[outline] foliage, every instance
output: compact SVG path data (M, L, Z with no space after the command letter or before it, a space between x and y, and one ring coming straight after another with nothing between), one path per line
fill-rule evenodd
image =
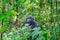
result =
M34 30L31 34L28 28L23 27L22 29L20 28L17 29L13 27L12 29L8 31L7 29L7 31L3 33L2 38L2 40L28 40L29 37L32 36L32 39L30 40L35 40L33 39L38 40L45 40L46 35L45 37L44 35L46 34L47 36L48 34L47 35L45 30L45 32L41 30L39 29L41 28L36 28L32 29ZM44 32L44 33L43 34L43 32Z
M5 39L8 40L28 40L25 38L27 38L31 35L32 35L32 40L34 40L35 36L36 38L36 40L60 40L60 0L2 0L4 1L0 0L0 34L3 34L2 37L3 35L2 39L5 40ZM40 29L35 29L35 31L31 34L29 33L31 32L27 32L30 30L26 29L26 31L23 27L21 30L21 26L25 20L27 16L30 16L28 15L33 15L34 17L34 18L41 28L41 31L38 30ZM20 36L19 32L22 32ZM5 31L7 32L5 33L4 34ZM38 37L36 36L39 35ZM9 30L7 31L5 30ZM23 33L24 32L26 33ZM14 34L15 33L17 34ZM11 36L8 36L9 35Z
M22 28L19 28L17 29L13 27L10 31L8 31L4 32L2 36L2 40L27 40L28 37L29 39L30 34L29 30L24 28L20 29Z

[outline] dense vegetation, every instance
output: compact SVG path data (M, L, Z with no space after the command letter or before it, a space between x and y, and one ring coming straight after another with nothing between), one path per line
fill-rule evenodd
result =
M60 40L60 0L0 0L0 39L5 40L27 40L27 37L28 39L31 34L32 36L32 40L34 40L35 36L36 38L36 39L37 40ZM29 29L21 28L21 26L29 15L33 15L35 20L36 20L37 24L39 24L40 28L41 26L41 31L39 31L39 28L36 28L34 29L35 31L31 33L30 34ZM37 38L36 35L37 36L38 33L39 35Z

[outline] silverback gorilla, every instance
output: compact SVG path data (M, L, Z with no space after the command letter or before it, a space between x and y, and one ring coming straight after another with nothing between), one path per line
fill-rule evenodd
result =
M30 29L31 33L33 30L32 29L36 27L39 27L35 20L34 21L34 17L31 15L27 17L25 22L24 22L22 26L25 26L25 24L30 24L28 26L31 30Z

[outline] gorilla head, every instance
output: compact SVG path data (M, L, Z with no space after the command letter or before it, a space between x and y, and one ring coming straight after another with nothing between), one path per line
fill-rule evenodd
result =
M30 24L27 26L31 29L36 28L34 27L38 27L38 25L34 19L35 18L31 15L27 17L25 22L24 22L22 26L25 26L25 24Z
M28 18L27 16L26 23L30 24L33 23L34 19L33 16L29 16Z

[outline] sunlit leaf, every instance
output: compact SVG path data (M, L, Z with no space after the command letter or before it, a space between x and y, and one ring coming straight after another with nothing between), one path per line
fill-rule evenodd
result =
M32 4L28 4L27 7L28 9L32 7Z

